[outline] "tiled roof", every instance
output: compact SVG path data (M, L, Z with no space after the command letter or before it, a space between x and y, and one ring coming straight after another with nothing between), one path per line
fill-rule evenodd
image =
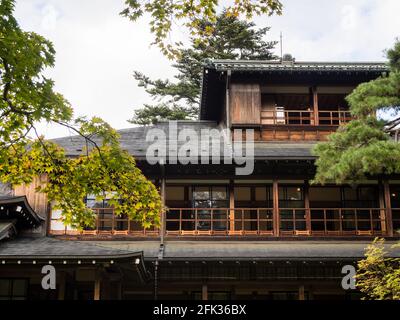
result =
M0 221L0 241L4 239L11 238L16 232L15 221Z
M18 238L8 241L2 242L0 246L0 259L28 259L32 258L41 259L74 259L79 258L83 259L128 258L141 257L142 252L135 252L110 248L106 248L85 242L66 240L56 239L48 237L28 237L24 238Z
M282 63L279 61L270 61L254 60L250 61L242 60L208 60L205 64L205 69L214 69L218 71L225 71L229 70L240 71L320 71L324 72L329 71L341 71L345 72L352 71L361 71L384 72L390 71L387 64L379 62L286 62Z
M142 251L123 250L116 248L107 248L85 241L78 241L58 239L49 237L18 237L11 240L3 240L0 244L0 256L1 264L5 264L9 265L18 264L46 263L50 261L55 264L72 265L80 264L85 265L92 265L98 263L116 263L123 264L129 268L142 281L149 279L149 273L146 269Z
M164 251L163 258L167 260L198 260L207 259L224 260L257 259L280 260L315 259L359 259L364 257L365 250L370 242L366 241L327 241L323 242L319 241L225 241L221 240L217 241L182 241L166 240L164 243ZM143 250L145 259L154 259L158 256L159 242L153 241L146 241L122 242L102 241L96 243L100 246L111 248L120 248L124 250L130 250L134 251ZM387 241L385 247L391 257L400 257L400 250L390 249L394 242Z
M39 226L44 220L44 218L40 216L33 210L25 196L9 197L11 196L0 196L0 220L18 219L18 225L31 228Z
M310 143L277 143L257 142L255 145L255 158L268 159L295 159L300 158L315 159L310 152L314 144ZM138 159L145 159L147 147L152 143L146 141L146 134L151 129L158 129L165 130L168 143L168 122L163 122L154 126L140 127L136 127L128 129L119 130L121 146ZM64 148L69 156L77 156L82 154L85 146L84 139L78 136L60 138L51 140ZM202 129L218 129L217 123L210 121L178 121L177 130L188 129L194 130L200 135ZM183 142L178 142L178 148L185 143Z

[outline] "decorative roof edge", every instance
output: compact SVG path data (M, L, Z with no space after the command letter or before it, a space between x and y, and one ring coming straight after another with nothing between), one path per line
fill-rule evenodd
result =
M213 69L219 71L235 70L240 71L262 71L266 70L271 71L293 70L300 71L304 70L309 71L313 70L318 71L372 71L385 72L389 71L388 65L384 62L328 62L306 61L287 62L260 60L228 60L208 59L204 61L204 69Z
M45 218L44 218L35 212L34 210L30 205L28 200L26 196L15 196L11 197L8 197L0 198L0 205L15 204L19 204L23 203L25 207L31 215L35 221L39 224L44 221L45 221Z

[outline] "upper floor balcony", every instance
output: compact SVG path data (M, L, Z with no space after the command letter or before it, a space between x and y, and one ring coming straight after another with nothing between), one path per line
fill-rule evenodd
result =
M255 132L255 140L264 141L317 141L326 140L328 135L336 131L339 126L348 122L352 119L347 102L345 98L350 93L360 84L374 79L388 72L388 67L383 63L299 62L290 62L216 60L208 62L204 70L201 105L201 120L212 120L226 124L230 128L253 128Z
M229 105L230 115L230 121L232 128L253 128L255 132L255 139L261 141L318 141L325 140L328 135L336 131L339 126L347 123L353 119L345 98L354 88L350 86L332 86L308 87L300 85L293 86L253 84L232 84L230 88L230 101Z

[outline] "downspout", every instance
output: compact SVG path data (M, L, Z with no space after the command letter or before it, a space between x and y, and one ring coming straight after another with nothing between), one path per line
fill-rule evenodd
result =
M163 159L160 162L161 180L161 184L160 188L161 198L163 210L161 216L160 239L159 251L156 259L154 262L154 300L158 300L158 273L159 263L161 259L162 261L164 254L164 239L166 223L165 215L166 213L164 209L165 207L165 190L166 186L165 179L165 165Z
M154 300L157 301L158 299L158 267L159 263L158 258L154 263Z
M231 122L230 115L230 92L229 94L230 86L231 74L232 74L231 70L228 70L227 72L226 85L226 99L225 103L226 121L226 126L230 133Z
M160 193L163 210L161 216L161 221L160 240L160 246L164 246L164 239L166 223L165 215L166 213L164 209L165 209L165 190L166 186L165 179L165 166L164 161L165 160L161 159L160 164L161 178Z

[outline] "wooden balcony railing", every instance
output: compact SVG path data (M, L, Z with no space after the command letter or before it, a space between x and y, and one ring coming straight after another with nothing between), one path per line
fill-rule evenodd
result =
M289 208L285 209L280 209L280 235L302 235L325 236L361 236L384 235L386 231L385 222L385 209L375 208L322 208L298 209Z
M86 228L82 231L74 230L70 230L66 227L62 230L50 230L50 233L54 235L78 235L95 236L99 235L106 236L118 236L116 235L125 236L132 236L155 237L160 236L160 229L155 227L148 229L143 228L140 222L129 221L128 217L116 215L114 208L92 208L96 215L95 227L91 228Z
M265 125L326 125L337 126L343 123L347 123L353 119L350 112L348 111L333 110L333 111L318 111L318 117L315 117L315 112L308 110L271 110L269 111L262 111L261 116L261 123Z
M395 233L395 235L399 236L400 234L400 208L392 208L392 213L393 229Z
M195 235L274 235L273 226L273 208L237 208L233 209L225 208L170 208L166 214L166 235L174 236Z
M376 208L279 208L279 221L279 235L284 236L362 236L382 235L386 234L385 215L385 209ZM203 235L215 235L240 236L245 235L276 236L274 229L274 216L272 208L240 208L230 209L214 208L210 209L196 208L175 208L168 211L166 221L166 235L174 236Z
M388 227L385 218L386 209L380 208L279 208L279 215L274 215L274 208L170 208L165 214L165 235L173 237L188 236L280 236L284 237L297 236L324 236L328 237L341 236L386 236ZM117 235L152 237L161 236L159 228L145 229L137 222L129 221L126 217L116 216L112 208L96 208L96 223L94 228L81 231L67 230L52 230L51 234L90 235L110 236ZM395 230L400 229L400 209L393 209L393 226Z

